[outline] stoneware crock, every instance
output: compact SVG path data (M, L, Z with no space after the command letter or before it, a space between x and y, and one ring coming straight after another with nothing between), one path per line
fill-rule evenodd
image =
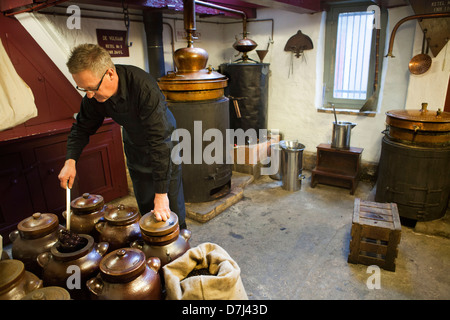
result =
M100 264L100 273L94 278L87 281L87 286L91 293L93 299L106 300L160 300L162 296L161 280L158 272L161 266L160 260L154 257L146 259L145 255L141 250L133 248L120 248L106 255L102 260Z
M103 220L98 222L95 226L96 229L99 233L99 241L109 242L109 250L110 252L117 249L125 247L129 247L132 242L141 238L141 234L139 226L140 213L136 207L128 206L121 204L116 206L108 205L105 211Z
M71 219L71 231L80 234L88 234L94 237L94 239L97 243L99 240L98 238L99 234L95 228L95 224L101 220L104 215L104 211L106 207L104 204L104 198L100 195L85 193L81 196L71 201L71 208L72 212ZM66 211L63 211L62 216L67 219Z
M37 289L42 288L43 282L37 276L30 272L25 270L24 263L19 260L14 259L0 260L0 300L20 300L29 293Z
M36 259L39 254L50 251L51 247L58 241L58 234L63 228L59 223L58 217L54 214L50 213L42 213L36 212L31 216L23 220L17 225L17 229L9 234L9 237L12 243L11 253L13 258L21 261L25 264L25 269L39 276L41 271Z
M50 286L51 287L46 287L40 288L29 293L24 297L20 300L71 300L70 295L68 291L62 287Z
M102 242L96 244L92 236L83 234L78 235L87 240L87 244L80 249L73 252L61 252L59 248L59 242L54 245L49 252L40 254L37 259L39 264L43 269L42 278L44 286L59 286L65 288L69 292L72 299L77 300L89 299L89 293L85 284L87 280L96 275L99 271L99 265L102 258L106 253L108 249L108 243Z
M186 229L179 230L178 217L173 211L167 221L157 221L152 211L143 216L139 221L139 225L141 230L142 240L136 241L131 244L132 247L137 248L143 251L147 258L152 257L158 257L161 261L162 266L176 259L190 249L189 240L191 236L191 232Z

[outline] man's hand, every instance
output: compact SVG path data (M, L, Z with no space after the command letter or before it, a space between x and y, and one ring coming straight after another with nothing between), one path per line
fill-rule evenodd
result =
M63 189L66 189L68 182L68 186L70 190L71 189L73 185L76 174L76 164L75 160L71 159L67 159L69 160L66 160L64 166L61 170L58 176L59 181L60 179L60 184Z
M154 205L154 210L153 210L156 220L161 221L166 221L170 216L171 211L169 205L169 200L167 194L168 193L160 194L162 193L157 193L155 194Z

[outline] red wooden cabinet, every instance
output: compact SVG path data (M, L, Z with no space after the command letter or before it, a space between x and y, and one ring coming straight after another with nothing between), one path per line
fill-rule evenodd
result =
M67 137L70 130L70 126L49 134L41 134L15 139L0 142L0 231L6 245L9 233L14 230L20 221L36 212L53 213L58 215L62 224L66 221L60 216L65 209L65 190L60 187L58 176L65 160ZM120 126L108 119L97 133L91 137L90 142L85 148L77 164L77 177L71 192L72 200L86 192L102 195L106 202L128 194L125 164L121 139Z
M9 241L9 233L15 229L20 221L36 212L53 213L60 217L60 223L66 223L61 215L65 208L66 195L65 190L61 188L57 177L65 161L67 138L74 119L72 115L80 109L81 96L31 36L15 18L10 18L0 15L0 38L16 71L32 90L39 115L22 124L0 132L0 232L6 245ZM128 193L125 165L120 126L107 118L102 127L90 138L90 142L85 148L77 164L77 177L71 194L72 200L86 192L102 195L106 201L111 201Z

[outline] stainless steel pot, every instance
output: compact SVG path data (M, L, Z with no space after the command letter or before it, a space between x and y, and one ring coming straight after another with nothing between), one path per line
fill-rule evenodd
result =
M351 129L356 126L356 123L341 121L335 122L337 121L333 122L332 140L331 147L339 149L350 149Z
M296 141L291 141L283 140L278 144L281 148L281 171L282 189L289 191L296 191L301 189L301 181L306 177L302 174L303 162L303 151L306 146Z

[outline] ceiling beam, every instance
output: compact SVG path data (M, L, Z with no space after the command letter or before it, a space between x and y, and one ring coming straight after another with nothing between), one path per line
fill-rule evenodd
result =
M314 0L246 0L244 1L250 4L255 4L259 5L263 7L282 10L289 11L297 13L313 13L321 11L320 1Z
M169 12L183 12L183 0L126 0L125 2L128 7L133 9L148 10L154 9L155 10L163 10ZM198 5L196 5L196 13L203 16L218 16L216 15L238 18L242 17L233 13L219 10ZM122 0L76 0L77 3L106 6L122 7ZM252 5L245 7L235 6L239 3L243 3L243 1L236 0L232 0L235 4L233 7L229 6L230 8L239 10L245 12L248 18L256 18L256 6ZM217 1L208 1L206 2L216 3L227 7L224 2L227 0L219 0Z

